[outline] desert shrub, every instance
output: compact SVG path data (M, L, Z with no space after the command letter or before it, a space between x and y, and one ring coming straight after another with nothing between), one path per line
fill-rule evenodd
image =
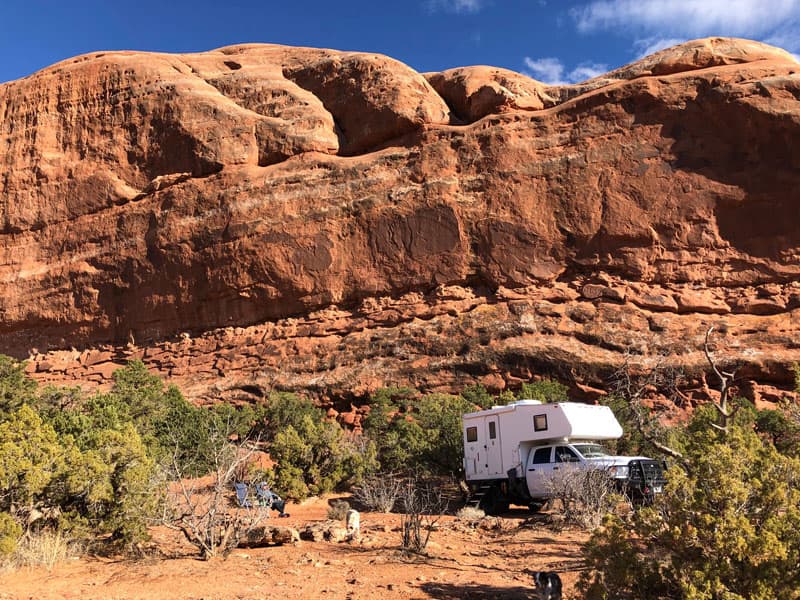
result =
M473 405L479 409L485 409L491 407L494 403L494 399L482 384L477 384L473 385L467 386L461 391L460 396L470 404Z
M206 463L209 433L215 429L215 415L207 409L195 407L186 401L180 391L174 386L167 387L159 377L150 373L142 361L134 360L113 373L114 384L108 394L89 401L85 409L92 410L92 404L103 403L105 412L115 414L123 421L130 421L135 425L152 456L157 459L167 456L171 458L176 450L186 459L187 473L198 475L208 472L213 466Z
M555 380L546 379L529 383L523 383L519 392L516 398L538 400L545 403L560 402L565 402L569 400L568 393L568 387Z
M381 470L388 472L407 472L422 470L430 473L447 474L460 473L463 467L463 450L461 426L461 415L476 409L475 405L462 397L443 394L430 394L414 400L407 396L385 393L373 397L370 403L370 413L364 424L365 433L376 443ZM403 405L398 405L398 395Z
M224 431L230 439L253 439L263 429L264 407L237 407L227 404L218 404L208 408L192 406L175 386L165 386L160 378L150 373L142 361L134 360L113 373L114 385L109 393L96 395L79 404L79 413L92 415L96 427L117 427L129 421L134 424L147 448L148 454L158 462L178 460L185 476L195 477L212 472L216 467L215 462L216 442L219 432ZM86 429L81 423L79 429Z
M33 403L37 386L35 382L25 375L25 364L10 357L0 354L0 418L3 418L23 405Z
M31 506L44 495L51 483L63 473L65 466L64 458L65 449L59 442L58 436L53 427L43 421L36 411L28 405L24 405L10 413L0 425L0 511L8 512L15 508Z
M792 366L793 374L794 372L795 391L800 394L800 364L794 363Z
M265 426L267 409L266 405L250 405L236 406L225 403L218 403L205 410L210 413L210 418L220 426L224 424L232 437L239 440L260 440L265 438Z
M584 468L566 463L557 471L553 471L545 482L545 487L552 498L560 503L561 509L559 516L562 523L566 525L573 525L586 529L593 529L599 526L605 515L612 511L623 500L607 471L602 468Z
M425 432L413 418L399 413L390 418L389 424L383 431L365 428L366 433L376 444L381 469L385 471L406 472L420 463L427 444L425 438Z
M373 443L366 443L356 435L345 433L338 423L325 420L321 410L316 413L307 413L298 421L277 432L270 448L271 457L276 461L275 474L276 487L287 497L296 500L333 491L341 486L351 485L376 468L376 455Z
M254 531L268 515L270 508L266 506L254 506L232 509L235 493L234 484L250 463L256 447L244 439L240 445L229 442L229 432L218 430L213 435L209 444L209 460L213 467L210 472L211 482L204 485L197 479L191 480L184 477L182 461L175 455L168 464L166 476L170 483L162 509L161 521L165 526L182 533L186 540L197 548L201 558L205 560L220 556L225 557Z
M781 454L800 458L800 423L794 421L781 410L761 410L756 413L755 419L756 429L772 443Z
M112 534L112 539L127 543L146 538L148 520L155 511L157 495L154 461L148 456L146 447L134 426L128 424L115 428L97 429L82 439L82 443L75 449L71 449L68 460L70 467L66 474L64 505L65 512L74 514L89 520L95 530Z
M360 485L355 488L353 494L355 500L370 510L383 513L390 513L394 508L398 501L402 487L402 480L393 474L379 473L365 478Z
M446 511L448 507L448 502L438 482L424 480L416 475L408 478L403 482L400 495L402 548L407 551L418 553L423 553L427 547L431 534L441 517Z
M130 361L123 367L115 371L112 376L113 382L111 393L121 406L126 407L129 417L142 429L147 429L149 425L164 408L164 401L165 387L163 382L158 376L151 374L147 368L141 360L136 359Z
M280 432L291 426L298 431L302 426L303 420L308 416L314 421L320 421L324 416L321 410L308 398L298 396L292 393L277 392L270 395L263 410L263 417L266 423L264 439L270 441Z
M339 499L331 502L328 509L327 514L328 519L340 521L345 519L347 513L351 507L348 501Z
M255 409L245 407L241 409L228 405L220 405L210 408L196 407L187 402L180 393L167 393L164 398L165 406L158 419L153 424L153 430L157 443L152 449L153 455L161 462L178 462L185 477L197 477L213 472L216 468L216 456L219 438L224 437L226 441L233 440L258 440L259 416Z
M443 394L432 394L421 397L416 406L417 412L415 418L422 431L420 463L411 463L412 468L423 468L435 474L460 474L463 470L463 452L462 414L476 410L476 406L462 397Z
M800 460L780 454L773 444L754 431L753 412L741 409L726 435L709 425L717 418L713 408L702 407L697 410L689 429L685 451L686 463L673 466L669 471L666 490L653 505L633 513L628 523L612 516L592 537L586 549L587 562L592 569L583 576L581 586L587 597L624 599L662 597L677 597L695 600L761 600L798 597L800 574L796 568L800 552Z
M370 411L363 423L364 432L375 443L381 470L385 472L397 472L406 471L411 463L419 458L424 441L424 434L418 423L410 416L411 404L413 403L412 390L405 388L384 388L376 392L370 399Z
M97 533L111 533L113 539L128 542L145 537L148 510L154 508L152 482L153 464L137 431L131 422L124 422L115 411L99 401L87 412L66 412L55 423L61 430L44 421L32 407L24 405L10 415L0 426L0 509L20 518L32 510L58 508L62 515L61 526Z
M110 533L114 540L128 543L147 537L146 523L155 507L156 488L155 463L151 456L152 446L148 447L136 426L130 408L118 397L112 394L95 394L73 408L60 411L50 420L63 447L66 467L48 491L46 498L48 503L56 503L63 511L62 525L77 535L81 532Z
M0 558L11 555L16 550L18 541L23 532L22 528L8 512L0 512Z

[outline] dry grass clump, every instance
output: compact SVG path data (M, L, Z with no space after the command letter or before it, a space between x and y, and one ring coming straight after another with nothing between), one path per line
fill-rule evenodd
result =
M485 512L479 508L469 505L467 505L458 510L456 514L457 519L461 520L473 525L485 518Z
M62 532L45 529L34 533L32 532L23 536L19 541L16 548L12 554L5 558L0 566L5 570L11 570L26 567L44 567L48 570L52 570L57 564L70 558L82 555L84 551L83 545L67 536Z

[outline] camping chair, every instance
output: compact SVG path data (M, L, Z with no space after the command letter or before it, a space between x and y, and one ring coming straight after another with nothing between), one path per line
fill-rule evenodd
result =
M234 485L236 493L237 502L239 507L248 508L252 508L252 504L247 497L249 492L247 483L241 482L236 482Z

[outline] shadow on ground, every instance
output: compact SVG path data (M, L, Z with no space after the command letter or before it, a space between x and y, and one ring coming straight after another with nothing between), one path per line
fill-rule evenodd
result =
M464 585L431 582L421 585L420 589L426 593L431 598L442 600L495 600L499 598L506 600L533 600L538 598L535 589L519 586L507 587L473 584L462 584Z

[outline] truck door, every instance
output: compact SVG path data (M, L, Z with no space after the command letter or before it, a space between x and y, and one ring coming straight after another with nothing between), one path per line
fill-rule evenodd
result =
M487 470L489 475L503 475L502 462L502 454L499 436L499 425L497 416L489 416L486 421L486 446Z
M539 498L548 496L548 491L546 482L552 472L554 465L552 456L554 447L548 446L533 449L529 455L529 459L526 471L526 478L529 492L533 498Z

